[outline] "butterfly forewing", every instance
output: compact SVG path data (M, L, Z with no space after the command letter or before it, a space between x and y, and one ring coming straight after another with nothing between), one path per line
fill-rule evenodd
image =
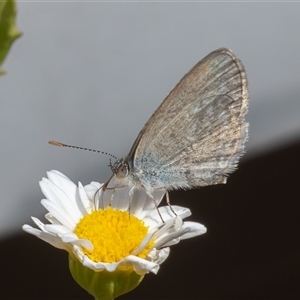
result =
M248 101L247 81L244 68L240 60L228 49L223 48L209 54L190 70L173 89L147 122L137 138L127 158L131 163L132 176L137 180L148 190L163 188L172 189L202 186L226 182L226 175L230 173L236 168L239 157L244 153L244 144L247 138L248 125L244 120L244 116L247 111Z

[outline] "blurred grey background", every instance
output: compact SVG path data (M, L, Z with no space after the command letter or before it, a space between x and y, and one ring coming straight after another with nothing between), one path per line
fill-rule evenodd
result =
M281 146L300 137L300 74L300 41L299 37L300 19L300 3L122 3L18 2L18 26L24 35L15 42L3 67L8 73L0 79L0 112L1 162L0 239L15 233L20 233L22 224L31 223L30 216L41 216L46 212L39 203L43 196L39 189L38 182L51 169L59 170L76 182L88 183L93 180L102 182L108 179L111 173L108 167L109 157L81 151L52 147L47 142L51 139L110 152L119 157L126 155L142 126L172 88L190 68L211 51L221 47L230 47L243 62L248 73L250 96L250 107L247 119L250 123L250 138L243 161Z

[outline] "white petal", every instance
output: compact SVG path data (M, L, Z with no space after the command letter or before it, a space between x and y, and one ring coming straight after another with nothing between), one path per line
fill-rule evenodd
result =
M177 244L181 241L180 237L176 238L175 238L170 241L163 244L163 247L169 247Z
M190 209L183 207L174 205L174 206L172 205L173 212L171 209L169 206L160 207L159 209L162 216L165 222L171 219L173 219L177 216L178 216L182 219L183 219L190 216L191 214L191 213ZM176 214L177 215L174 215L173 210Z
M23 230L43 240L48 243L57 248L62 249L69 251L69 249L66 244L61 241L61 239L49 233L45 232L43 232L26 224L22 226Z
M204 234L206 232L206 228L202 224L194 222L184 222L181 228L179 228L173 232L168 232L167 234L165 233L158 238L154 247L160 249L158 248L169 246L176 244L182 239L186 239L197 236L198 235ZM176 229L175 226L174 229Z
M122 188L114 190L106 190L104 193L104 198L106 198L109 200L105 202L107 203L111 203L112 208L127 211L129 207L129 198L128 189Z
M124 259L120 265L131 265L134 269L137 274L143 275L143 274L151 272L155 274L158 272L159 268L159 264L155 262L152 262L144 259L138 258L140 257L130 255Z
M184 222L183 227L184 228L188 228L189 230L184 233L180 238L182 239L186 239L191 238L196 236L201 235L207 232L207 228L203 225L199 223L193 222Z
M39 219L38 219L34 217L31 217L31 218L34 222L40 229L42 231L46 231L45 228L44 222L43 224Z
M157 206L160 205L160 204L164 197L165 193L165 191L163 190L157 190L153 192L153 196L156 201Z
M130 214L132 214L141 219L143 218L145 213L146 213L146 207L149 203L149 197L146 193L139 190L136 190L133 195L133 197L132 201L130 205ZM129 198L128 196L128 200L129 202Z
M113 272L114 271L118 268L122 269L123 268L132 267L137 274L143 275L147 273L151 272L156 274L157 273L159 269L159 265L155 262L147 261L149 260L142 259L136 256L131 255L115 263L96 263L92 262L89 258L85 256L82 262L83 264L84 265L96 271L105 269L109 272Z
M136 202L137 203L142 206L142 210L139 212L134 213L138 218L143 219L147 216L148 216L150 212L154 210L156 211L156 207L160 204L165 194L166 193L162 190L154 191L153 194L154 199L152 198L148 195L142 190L140 191L138 190L134 192L137 199ZM149 216L150 220L153 216ZM156 215L153 217L155 218L158 216Z
M50 223L55 224L61 224L51 213L47 213L45 216L45 217Z
M91 182L91 184L85 185L84 188L88 197L90 201L95 202L95 209L102 209L109 205L109 200L108 203L104 205L103 200L104 202L104 194L102 188L100 188L104 185L97 182Z
M169 248L165 248L160 250L155 249L152 250L148 260L140 258L136 256L130 255L123 259L118 262L112 263L106 263L100 262L96 263L92 261L85 255L83 253L80 247L74 245L73 252L82 264L87 267L96 271L100 271L105 270L112 272L118 268L122 269L130 267L134 269L136 273L142 275L151 272L156 274L159 269L159 264L163 262L167 258L169 254Z
M82 217L84 212L85 212L81 202L79 198L77 186L66 176L60 172L58 171L53 170L49 172L47 172L47 174L50 182L54 183L53 184L57 189L60 194L61 192L60 197L68 196L67 197L67 199L62 200L62 198L60 198L60 202L63 207L67 204L67 211L71 214L72 214L78 218ZM68 203L69 202L70 206Z
M93 202L90 201L87 195L86 191L80 182L79 182L78 186L79 190L79 194L82 205L84 209L84 211L83 215L87 214L85 213L91 213L93 209L94 211L94 206Z
M56 186L56 185L46 178L43 178L40 182L40 187L43 193L46 197L46 198L52 202L57 204L57 206L59 206L61 212L63 210L65 213L69 215L72 219L74 223L77 223L80 218L81 218L81 214L76 204L75 198L77 196L75 195L72 196L67 194L68 190L65 191Z
M52 182L56 182L56 178L60 177L65 179L70 180L67 176L59 171L55 170L50 170L52 171L47 172L48 178L51 179ZM58 179L57 183L59 181Z
M89 199L93 199L96 192L103 184L101 184L98 182L91 182L91 183L84 186L84 188L86 191L87 195ZM99 192L101 191L100 189Z
M164 246L170 245L170 241L172 245L179 242L175 240L178 238L182 235L187 231L190 229L188 228L183 228L182 225L183 223L181 218L177 216L174 220L173 226L168 228L165 232L163 227L161 230L161 235L156 239L156 243L154 247L158 249ZM159 231L158 233L155 235L158 235Z
M75 245L79 245L85 248L90 251L93 251L94 249L94 247L90 240L84 239L79 239L76 235L72 233L69 233L64 235L61 238L64 243L72 244L73 246Z
M160 250L154 248L154 249L151 250L148 255L147 258L158 263L159 265L163 263L167 258L168 257L170 252L170 248L168 247L164 247L166 248L158 249Z
M63 225L67 227L71 230L73 231L76 225L76 223L65 211L60 209L59 205L56 204L58 203L52 202L53 201L47 199L43 199L42 201L41 199L41 204Z
M142 241L138 247L130 254L132 255L138 255L146 246L153 237L157 230L157 228L155 228L151 230Z
M156 240L160 239L161 238L166 235L167 235L171 232L174 231L174 224L176 223L177 225L177 228L182 225L182 219L181 221L180 217L177 217L170 220L169 220L155 233L154 238ZM180 220L179 222L178 220L179 218ZM177 221L177 223L175 222Z
M47 172L48 177L50 182L53 184L52 188L56 187L55 188L54 192L58 191L58 193L63 194L61 197L67 196L67 199L64 199L64 201L60 200L60 203L65 204L65 202L69 202L73 207L75 205L74 201L77 197L77 186L67 177L63 174L57 171L49 171L51 172ZM45 196L49 199L46 195Z
M48 230L48 232L58 236L59 237L63 236L64 234L71 233L70 229L62 225L58 224L46 224L44 227L47 232Z
M182 207L178 206L172 206L172 208L176 214L175 216L168 205L163 207L159 207L159 211L165 223L176 218L176 215L182 218L182 219L187 217L191 215L191 211L187 208ZM155 207L148 215L144 217L143 222L144 220L145 224L151 228L164 225L158 213Z

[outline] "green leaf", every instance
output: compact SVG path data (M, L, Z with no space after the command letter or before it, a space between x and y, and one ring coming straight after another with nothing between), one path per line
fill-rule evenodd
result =
M14 0L0 0L0 76L5 72L1 68L1 66L14 40L18 38L22 34L15 25L16 13L16 5Z

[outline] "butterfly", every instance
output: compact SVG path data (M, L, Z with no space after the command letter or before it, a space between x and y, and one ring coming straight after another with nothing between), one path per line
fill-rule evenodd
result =
M130 188L129 194L132 195L136 189L143 189L153 199L153 192L157 190L165 190L188 189L226 183L228 175L237 169L239 158L245 153L245 143L248 138L248 124L244 118L248 108L248 82L243 64L230 49L220 48L206 56L191 69L177 84L151 116L140 132L127 156L119 159L110 167L117 185ZM102 188L107 188L110 179ZM62 146L70 146L64 144L58 143ZM169 202L167 192L167 202Z
M243 119L248 109L248 98L247 79L244 66L231 50L225 48L221 48L209 54L193 67L178 83L152 115L140 132L127 156L117 160L111 168L116 182L129 187L143 189L150 195L157 189L175 190L180 188L186 189L226 183L227 176L237 168L238 160L244 152L245 143L248 137L248 124Z

